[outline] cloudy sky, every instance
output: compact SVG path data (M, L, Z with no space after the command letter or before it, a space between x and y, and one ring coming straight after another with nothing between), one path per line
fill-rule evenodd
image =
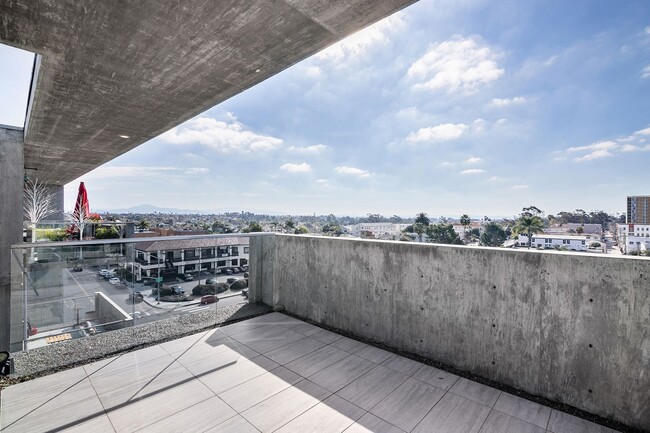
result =
M86 181L92 207L104 209L128 207L144 203L178 208L362 215L370 212L408 216L422 210L432 215L514 215L527 205L535 205L550 213L577 208L624 212L626 195L650 194L650 10L647 0L609 1L532 1L424 0L352 36L76 180L66 187L66 203L73 203L79 181Z

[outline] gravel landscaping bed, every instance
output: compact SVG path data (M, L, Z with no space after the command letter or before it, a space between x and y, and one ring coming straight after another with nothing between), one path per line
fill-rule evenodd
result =
M92 362L121 353L139 349L196 333L211 328L265 314L272 311L269 307L263 304L246 304L224 307L216 310L202 311L179 315L161 320L55 344L50 346L12 354L16 373L8 377L0 378L0 389L12 384Z

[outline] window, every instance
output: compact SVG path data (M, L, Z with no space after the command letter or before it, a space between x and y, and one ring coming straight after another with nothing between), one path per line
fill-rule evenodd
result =
M222 267L226 266L226 261L217 261L217 267Z
M234 266L238 266L238 259L234 259L231 261L231 265Z
M249 247L244 247L244 254L249 254Z

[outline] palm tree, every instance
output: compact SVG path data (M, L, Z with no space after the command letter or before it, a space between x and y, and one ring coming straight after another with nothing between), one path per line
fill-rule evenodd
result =
M528 237L528 249L531 249L532 235L534 233L538 233L543 232L543 228L544 224L542 219L538 216L521 214L523 215L517 220L516 224L513 229L513 232L517 234L526 234Z
M468 227L471 225L471 221L470 217L466 214L463 214L460 218L460 223L463 227L464 231L464 238L467 238Z

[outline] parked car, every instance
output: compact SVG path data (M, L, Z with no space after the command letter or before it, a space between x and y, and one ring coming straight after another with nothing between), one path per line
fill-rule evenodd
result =
M71 269L71 272L82 272L83 270L83 268L79 266L75 266L75 267Z
M240 266L240 269L244 272L248 272L249 268L248 269L248 265L244 265L246 266Z
M244 275L245 278L248 278L249 277L249 273L247 272L245 272Z
M211 285L217 284L217 279L215 278L209 278L206 280L206 284Z
M109 280L116 277L115 273L111 272L104 274L104 276L103 277L108 280Z
M110 273L113 273L110 270L106 269L102 269L99 271L99 275L102 276L104 276Z
M227 281L228 284L231 284L237 280L237 278L236 278L230 277L232 278L228 278Z
M233 267L232 269L233 273L237 273L241 272L241 269L238 267Z
M216 269L214 269L212 273L215 275L218 275L222 273L222 270L218 268Z
M120 281L120 279L116 277L112 277L108 280L109 282L109 283L114 285L119 283Z
M181 295L185 293L185 290L179 285L175 285L170 287L171 290L173 295Z
M201 299L200 303L202 304L206 304L218 302L218 298L216 295L208 294L210 295L205 295L201 297Z
M138 291L136 291L132 293L132 300L134 303L141 302L144 300L144 297L142 293Z
M229 268L227 268L224 270L225 274L230 275L234 274L233 273L233 270Z
M190 274L186 273L182 275L181 274L181 278L186 281L193 281L193 276Z

